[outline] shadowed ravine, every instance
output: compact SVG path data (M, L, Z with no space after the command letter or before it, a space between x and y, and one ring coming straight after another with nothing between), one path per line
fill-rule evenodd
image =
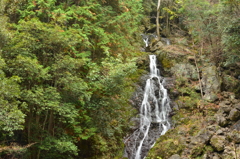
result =
M156 55L150 55L150 72L149 77L146 81L143 98L141 105L139 108L139 128L133 132L133 134L128 137L125 141L126 148L125 149L125 156L131 159L143 159L147 154L150 149L154 144L156 140L159 136L164 135L170 127L170 124L168 120L168 117L171 110L170 104L170 100L168 96L167 91L163 86L164 78L160 76L160 71L157 67Z

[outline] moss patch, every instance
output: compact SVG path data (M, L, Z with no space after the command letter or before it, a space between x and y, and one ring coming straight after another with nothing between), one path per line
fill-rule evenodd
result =
M184 142L180 140L182 139L178 137L180 136L174 136L177 132L177 130L173 129L169 131L165 134L166 135L160 137L155 145L150 151L148 157L146 159L164 158L168 158L174 154L180 154L183 150L185 147L183 143Z

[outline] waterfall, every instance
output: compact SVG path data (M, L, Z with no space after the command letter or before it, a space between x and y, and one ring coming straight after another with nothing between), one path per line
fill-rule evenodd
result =
M127 154L126 156L130 159L142 159L146 156L149 149L153 146L155 142L158 137L165 134L170 127L170 124L168 120L168 117L171 110L170 104L170 100L168 96L167 91L163 86L164 78L160 76L160 71L157 67L156 55L150 55L150 73L149 77L146 81L143 98L140 108L139 113L140 111L139 118L139 127L131 136L127 138L126 143L125 141L126 146L125 150Z

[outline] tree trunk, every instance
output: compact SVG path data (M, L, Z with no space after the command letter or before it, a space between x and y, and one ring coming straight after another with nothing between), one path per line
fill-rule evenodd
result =
M27 130L28 144L32 143L31 142L31 130L32 120L33 114L31 113L33 113L32 109L32 105L30 105L28 116L28 119L27 124L28 122L27 126Z
M48 129L48 131L51 135L53 131L52 132L53 126L53 112L51 109L49 116Z
M156 29L157 33L157 37L159 41L160 39L160 26L159 22L160 10L161 0L158 0L157 11L156 25L157 27Z

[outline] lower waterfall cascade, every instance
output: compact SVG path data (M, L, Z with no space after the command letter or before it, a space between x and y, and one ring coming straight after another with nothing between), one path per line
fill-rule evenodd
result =
M171 111L170 103L170 99L168 96L167 90L163 85L165 81L163 77L160 76L160 71L157 67L157 60L155 55L149 55L150 61L150 72L149 77L146 81L144 90L143 99L140 107L139 108L139 127L130 136L125 139L125 154L124 156L130 159L141 159L145 158L149 150L154 146L156 139L162 135L164 135L171 126L169 119L169 114Z

